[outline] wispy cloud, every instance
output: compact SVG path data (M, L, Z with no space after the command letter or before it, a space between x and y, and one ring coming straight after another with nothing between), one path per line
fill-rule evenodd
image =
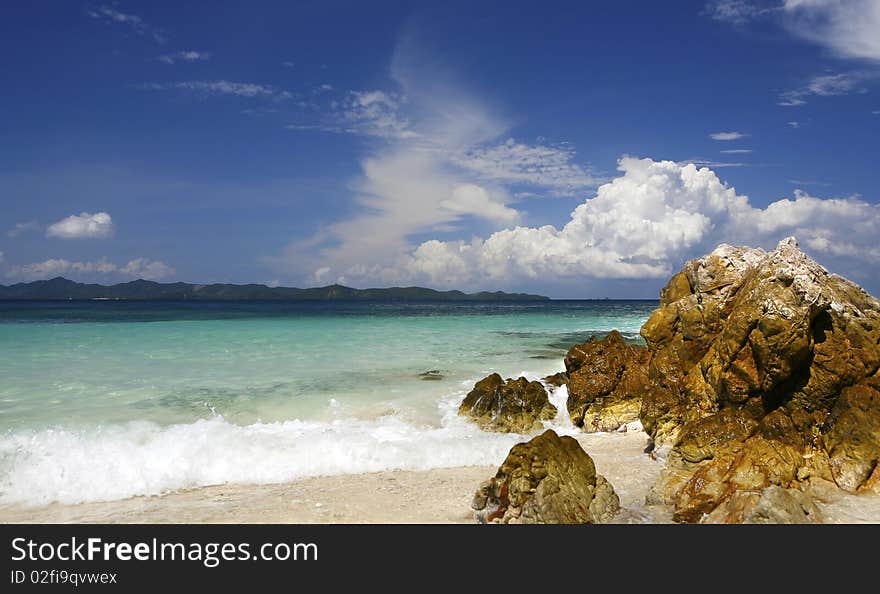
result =
M748 136L748 134L743 133L735 131L728 132L721 132L711 133L708 138L718 141L727 141L738 140L744 138Z
M208 52L202 52L191 50L187 51L181 51L162 55L157 58L160 61L167 64L172 65L178 62L188 62L205 61L211 58L212 54Z
M677 162L677 165L683 167L690 164L698 167L721 168L727 168L744 167L748 164L741 162L727 162L708 159L695 158L693 159L688 159Z
M880 2L873 0L784 0L782 8L784 25L794 34L828 48L840 57L880 61Z
M545 188L555 195L570 196L589 187L594 187L601 182L582 166L575 162L576 152L570 145L549 146L544 144L532 145L521 143L511 138L498 144L474 147L459 153L453 153L451 159L456 165L478 174L482 179L511 184L526 184Z
M228 95L251 98L258 97L270 98L276 100L286 100L292 98L294 94L271 85L250 83L233 82L224 80L216 81L188 81L169 83L146 83L136 86L141 89L154 91L177 90L187 91L205 95Z
M31 231L35 231L40 229L39 223L35 220L29 220L31 221L16 223L14 227L6 232L6 235L11 238L14 238Z
M778 23L793 35L825 47L840 57L880 61L880 3L875 0L712 0L705 7L705 13L715 20L742 27L753 21L770 19Z
M141 17L135 14L123 12L110 5L103 4L95 8L91 8L87 9L87 14L91 17L108 24L113 24L125 26L140 36L149 37L159 44L164 44L167 39L165 33L159 28L153 26L148 23Z
M798 121L791 121L787 122L787 125L794 129L796 129L800 128L802 124Z
M750 0L715 0L706 4L705 11L712 19L737 25L742 25L759 18L776 13L781 9L778 5L771 5Z
M865 71L854 71L850 72L816 76L811 79L803 87L782 93L779 97L778 104L782 106L799 106L807 103L807 99L812 96L827 97L867 92L863 84L867 81L878 77L878 73Z
M364 145L361 176L349 182L355 207L352 215L324 228L309 239L292 242L272 263L284 275L302 275L305 283L356 282L366 279L379 283L395 281L394 263L415 247L412 242L428 233L461 233L466 223L489 229L509 228L520 223L523 214L514 205L524 197L573 195L594 188L600 183L586 166L579 164L573 146L541 140L533 144L509 138L510 125L500 114L500 110L468 92L447 70L437 65L436 55L425 55L412 37L402 37L390 66L395 88L328 93L321 111L288 125L287 129L353 134L372 140Z
M721 153L724 154L748 154L753 152L752 149L727 149L725 150L718 151Z

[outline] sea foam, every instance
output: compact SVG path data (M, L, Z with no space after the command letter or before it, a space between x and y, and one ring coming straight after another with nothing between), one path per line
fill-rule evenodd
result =
M289 481L306 477L396 470L414 470L471 465L498 465L513 445L528 438L522 435L486 433L455 414L460 397L440 402L442 420L439 426L418 425L395 413L372 419L339 419L327 422L297 420L236 426L219 416L186 424L162 426L149 422L138 421L79 431L60 428L12 432L0 438L0 502L41 505L57 501L65 504L119 499L140 495L153 495L179 489L227 483L263 484ZM570 426L555 427L561 432L569 432Z

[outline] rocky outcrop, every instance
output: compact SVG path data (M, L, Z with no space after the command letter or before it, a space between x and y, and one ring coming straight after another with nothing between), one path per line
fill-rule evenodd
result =
M618 330L614 330L599 341L594 337L584 343L571 348L565 358L568 392L567 408L573 424L587 431L612 431L628 423L639 419L642 396L646 392L648 380L647 371L651 353L643 346L627 344Z
M541 380L545 383L555 388L557 388L567 384L569 379L566 372L558 372L551 375L546 376Z
M574 438L566 436L560 437L551 429L527 442L514 445L494 477L481 484L474 497L472 504L476 521L482 523L572 524L608 522L619 510L619 500L612 487L602 476L597 474L593 461Z
M773 485L761 491L738 491L732 494L710 513L702 519L700 523L723 524L822 524L822 518L819 508L808 495L796 489L787 489Z
M484 430L503 432L526 433L543 428L543 421L553 419L557 413L557 408L549 402L547 392L539 381L530 381L523 377L503 380L499 374L493 373L475 384L474 388L467 395L459 407L459 415L468 416Z
M656 498L675 506L675 519L693 522L713 513L720 505L741 507L742 492L761 491L772 485L790 487L814 478L830 480L850 491L873 489L880 451L880 303L856 285L829 272L805 255L790 237L768 253L762 250L722 245L706 257L691 261L662 289L660 306L641 329L651 355L640 415L643 426L657 445L673 446L667 458L668 469L653 493Z

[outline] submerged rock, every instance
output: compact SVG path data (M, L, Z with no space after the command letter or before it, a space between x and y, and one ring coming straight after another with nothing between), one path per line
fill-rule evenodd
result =
M608 522L619 510L619 498L603 476L597 474L593 461L576 440L568 436L559 437L553 430L548 430L528 442L514 445L494 477L481 484L474 497L472 504L476 521L482 523L577 524Z
M666 473L654 490L655 497L675 506L675 520L696 522L726 501L725 506L741 507L745 491L761 491L772 485L789 487L815 479L832 480L841 488L852 491L871 488L880 450L880 303L852 282L832 274L804 254L791 237L770 251L722 245L706 257L691 261L663 288L660 306L641 329L652 356L639 419L655 443L672 445Z
M424 381L441 381L444 377L440 370L430 370L417 374L419 378Z
M530 381L523 377L503 380L499 374L493 373L477 383L460 405L458 414L469 417L485 430L503 432L526 433L543 427L542 421L553 419L557 413L557 408L549 402L547 392L539 381Z
M644 346L627 344L618 330L614 330L600 341L593 337L585 343L572 347L565 358L568 390L567 408L573 424L587 431L611 431L639 419L642 398L647 388L648 379L647 370L650 354Z

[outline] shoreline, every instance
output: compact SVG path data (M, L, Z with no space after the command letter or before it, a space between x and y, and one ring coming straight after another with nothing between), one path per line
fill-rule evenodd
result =
M69 504L54 503L38 507L10 504L0 506L0 523L333 523L469 524L474 522L470 501L479 484L495 474L497 466L468 466L422 470L401 470L304 478L291 482L267 484L228 484L198 487L151 496L141 496L118 500ZM621 511L614 523L671 523L671 511L660 506L645 506L645 497L662 469L662 464L643 453L647 437L643 431L630 431L623 433L579 434L575 436L596 463L597 471L610 481L621 499Z

